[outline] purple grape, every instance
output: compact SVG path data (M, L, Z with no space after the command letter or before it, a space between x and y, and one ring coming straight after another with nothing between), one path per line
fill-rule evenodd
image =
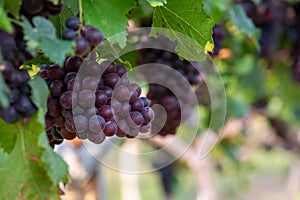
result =
M111 120L113 117L113 112L111 106L107 105L103 105L105 106L100 107L98 110L97 114L101 115L106 121Z
M60 98L60 104L63 108L68 109L72 109L72 106L77 104L77 96L75 92L71 91L67 91L63 93Z
M89 121L87 117L86 119L86 117L82 115L77 115L79 116L75 116L74 119L74 124L77 131L77 132L82 133L88 130L89 126Z
M93 91L89 90L83 90L79 93L78 100L78 101L80 105L81 106L85 108L87 108L93 106L95 103L95 93Z
M106 126L106 122L105 122L104 118L99 115L94 115L89 118L89 130L94 133L99 133L103 131Z
M112 136L116 134L118 130L118 127L115 121L113 120L109 120L111 121L107 121L105 127L103 131L106 136Z

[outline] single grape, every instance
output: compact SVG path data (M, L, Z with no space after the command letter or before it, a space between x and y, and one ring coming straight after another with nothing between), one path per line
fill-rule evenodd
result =
M144 118L144 123L147 124L154 120L155 115L153 110L149 107L144 107L141 112ZM175 118L179 116L181 116L177 114L175 117Z
M140 126L144 123L144 118L142 114L140 112L136 111L132 111L128 117L127 115L127 120L128 124L133 128L136 128Z
M11 124L17 122L21 117L21 116L18 112L14 106L9 106L11 107L5 108L2 110L2 117L5 122Z
M62 35L62 39L67 40L73 40L77 37L77 33L73 30L71 29L67 29L63 31Z
M78 30L80 25L80 21L79 18L78 18L74 16L70 17L67 19L65 23L67 28L71 29L75 31L76 31Z
M89 90L82 90L79 94L78 98L78 102L82 107L87 108L93 106L95 103L95 93L93 91Z
M144 107L149 107L150 104L148 99L145 97L140 97L141 101L142 99L144 103Z
M80 57L74 56L76 57L69 57L66 61L64 66L64 70L67 72L78 72L79 69L82 63L82 59Z
M134 111L142 111L142 110L144 107L144 101L143 100L139 98L140 99L138 99L134 102L131 104L131 110Z
M17 111L21 113L25 113L30 109L32 108L32 104L28 96L23 95L22 94L17 102L16 101L15 107Z
M105 106L100 107L98 110L97 114L102 116L106 121L109 120L111 120L113 117L113 112L111 106L107 105L103 105Z
M48 78L51 80L62 80L64 78L65 74L62 68L61 69L58 65L54 64L55 65L51 65L47 70L48 74Z
M76 133L72 132L70 132L65 128L63 127L61 130L61 135L64 139L71 140L75 138L76 138Z
M128 74L126 73L128 72L126 67L122 65L117 65L116 68L116 73L121 77Z
M90 76L94 76L98 78L98 77L103 71L101 67L97 62L92 60L89 60L85 62L82 65L82 66L86 75Z
M115 64L111 61L105 60L107 61L104 61L100 64L102 69L104 70L103 75L111 73L115 73L116 72L116 68Z
M86 117L82 115L77 115L79 116L75 116L73 120L74 120L74 124L77 131L77 132L81 132L80 133L87 131L85 130L88 130L89 125L88 118L86 118Z
M95 101L95 106L99 108L107 103L108 99L108 96L104 93L105 92L101 90L97 90L95 96L96 100Z
M114 95L117 99L121 101L125 101L129 100L130 96L130 92L128 88L129 87L127 87L124 85L119 85L115 88Z
M81 86L82 90L87 89L94 91L97 89L98 83L98 78L89 76L89 77L84 78L82 81L82 82Z
M130 91L136 91L137 93L138 98L140 96L142 91L140 87L140 86L135 83L131 83L129 87L130 89Z
M68 84L70 80L75 79L77 74L76 72L69 72L65 75L64 79L64 83L67 84Z
M77 104L77 96L75 92L71 91L67 91L63 93L60 98L60 104L63 108L68 109L72 109L72 106Z
M82 37L76 37L75 41L76 43L76 48L75 52L77 56L83 56L87 54L88 52L88 46L89 48L87 40Z
M94 133L98 133L103 131L106 125L106 123L104 119L104 118L99 115L94 115L89 118L89 130Z
M50 89L51 93L54 97L58 97L61 96L64 90L64 84L62 80L57 80L53 81L50 85Z
M120 79L121 78L117 75L119 74L114 73L110 73L105 75L103 81L104 79L104 84L112 88L114 88L116 84L117 84Z
M86 30L84 36L89 43L94 46L96 46L100 44L104 39L103 33L99 30L95 28L90 26L86 26Z
M109 120L111 121L107 121L105 127L103 131L106 136L112 136L116 134L118 130L118 127L115 121L113 120Z

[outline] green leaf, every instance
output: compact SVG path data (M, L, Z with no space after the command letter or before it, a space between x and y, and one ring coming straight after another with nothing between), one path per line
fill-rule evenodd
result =
M9 91L10 91L5 82L3 78L2 73L0 73L0 104L3 108L7 108L9 106L9 102L8 95Z
M161 6L162 6L167 3L167 0L146 0L152 7Z
M41 162L42 148L37 146L37 139L40 134L46 134L43 132L39 132L34 129L32 130L26 129L19 123L15 125L6 125L9 126L14 126L18 133L17 140L14 146L13 150L6 161L0 169L0 175L1 179L0 186L0 199L58 199L58 195L55 190L51 181L47 174L47 169L45 163ZM2 129L6 129L5 125ZM8 131L6 134L10 134Z
M1 124L1 131L4 130L1 136L14 134L16 138L13 150L0 169L0 175L1 179L0 186L0 199L59 199L58 188L57 183L66 176L67 169L66 165L52 150L48 145L45 130L45 119L48 90L47 86L44 80L38 77L30 81L33 102L39 108L37 113L31 118L29 123L25 126L19 122L13 125ZM44 138L44 142L40 142L40 138Z
M258 32L256 28L251 19L249 19L245 12L244 8L240 5L233 5L231 10L229 11L229 15L231 19L235 24L235 25L243 31L247 36L252 37L256 35L257 35Z
M96 0L86 0L82 2L85 24L89 24L101 30L104 34L107 39L112 43L118 43L121 48L125 47L126 43L126 35L125 31L128 24L126 15L129 11L135 7L135 0L112 0L108 1L102 0L94 1ZM120 34L116 37L110 38L111 37L117 35L115 34Z
M175 41L176 40L178 44L176 50L180 55L186 59L193 60L203 60L203 53L213 50L212 30L214 23L213 19L207 14L204 8L203 0L192 0L188 2L183 1L179 0L173 0L168 2L166 6L159 6L154 9L153 24L152 26L166 29L165 31L161 31L161 29L152 28L151 35L154 36L158 34L156 33L163 32L171 40Z
M49 1L56 5L59 3L59 0L47 0Z
M65 9L67 8L71 9L73 16L77 16L79 13L79 9L78 0L65 0L64 3Z
M7 14L1 6L0 9L0 29L2 29L9 33L12 33L13 32L13 28L11 24L7 15Z
M59 40L56 35L56 30L51 22L42 17L34 17L33 20L34 27L32 27L29 21L24 17L23 20L25 25L24 30L25 38L28 42L27 43L28 47L27 50L34 56L38 50L42 50L46 56L52 61L61 65L63 64L66 55L74 54L73 45L74 47L74 42Z
M6 159L7 161L8 155L7 153L3 151L4 150L0 148L0 168L3 164L4 162L5 164Z
M11 13L14 17L19 18L19 13L22 2L22 0L4 0L4 7L7 13Z

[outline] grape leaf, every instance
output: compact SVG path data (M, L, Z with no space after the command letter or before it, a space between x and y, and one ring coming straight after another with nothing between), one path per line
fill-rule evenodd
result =
M14 17L19 18L19 13L22 2L22 0L4 0L4 7L7 13L11 13Z
M50 176L57 175L52 173L53 170L48 168L50 163L54 161L59 162L62 166L64 165L62 160L55 159L45 149L50 147L45 147L45 145L40 145L39 140L40 136L45 134L45 123L46 105L48 93L47 94L48 89L46 83L40 78L38 77L30 81L30 85L32 90L32 99L36 106L39 108L37 113L32 117L27 125L23 125L21 121L12 125L4 124L6 123L1 124L1 135L7 135L14 134L16 137L16 141L9 156L0 168L0 175L1 179L0 186L0 199L59 199L58 191L57 180L63 178L61 175L53 177ZM43 161L46 154L49 157L47 162ZM57 167L57 163L53 164L52 165ZM65 174L66 170L62 169ZM62 170L60 168L55 170Z
M212 18L208 15L204 9L204 5L203 0L192 0L187 2L179 0L173 0L168 2L165 6L159 6L154 8L153 22L152 26L155 27L164 28L165 32L160 29L152 28L150 36L156 36L159 32L163 32L170 40L177 41L178 45L177 44L176 50L180 56L190 60L203 60L203 53L207 51L211 52L213 49L212 33L212 29L214 22Z
M65 0L64 3L65 8L67 8L71 9L71 10L73 14L73 16L77 16L79 12L79 9L78 0Z
M28 42L27 43L28 47L27 50L34 56L38 50L42 50L46 56L52 61L61 65L62 65L66 56L67 55L75 54L73 49L74 45L74 42L59 40L56 35L56 30L51 22L42 17L34 17L33 20L34 27L32 27L30 23L27 19L23 17L23 20L25 25L24 30L25 38Z
M8 157L8 154L7 153L3 151L4 150L0 148L0 168L7 159Z
M58 182L62 180L67 173L67 169L68 169L66 164L51 148L48 143L48 140L45 133L40 135L38 139L38 143L44 150L41 156L41 160L46 164L47 168L47 172L52 181L54 186L55 185L59 183ZM48 91L48 88L45 82L42 78L38 77L35 78L35 79L29 82L29 86L30 85L32 89L32 99L35 104L38 108L43 108L43 109L47 108L47 101L48 93L45 91ZM45 129L45 118L46 110L43 110L43 112L39 112L38 119L40 125L42 125L41 130L42 131L46 130ZM29 130L30 129L32 125L33 127L37 125L34 120L30 122L33 122L28 125Z
M152 7L161 6L162 6L167 3L167 0L146 0Z
M0 29L2 29L8 32L8 33L12 33L13 32L13 28L10 22L6 12L4 11L3 7L0 7Z
M235 25L243 31L247 36L252 37L256 35L257 35L258 31L253 23L251 19L249 19L245 12L244 7L243 9L242 5L233 5L231 10L229 10L229 14L230 18L235 24Z
M112 43L118 43L121 48L125 47L126 43L126 33L123 31L126 31L126 27L128 24L126 15L129 11L135 7L135 0L129 0L126 1L122 0L113 0L107 1L101 0L97 1L93 0L86 0L82 2L83 10L85 23L94 26L102 31L107 39ZM119 34L115 37L111 38L110 37L117 35L115 34Z

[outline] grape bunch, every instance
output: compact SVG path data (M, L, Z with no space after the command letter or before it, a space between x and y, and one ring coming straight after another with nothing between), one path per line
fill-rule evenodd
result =
M32 20L33 17L36 16L42 16L48 19L51 15L58 15L62 10L62 5L61 0L59 0L57 4L54 4L52 1L48 0L23 0L20 11L20 15L22 15L26 17L27 19Z
M291 49L289 47L282 46L286 43L293 44L291 52L289 51L292 61L291 69L292 75L294 79L297 83L300 83L299 54L300 50L300 3L298 2L291 3L283 1L264 0L257 4L250 0L236 0L235 2L241 4L244 8L247 14L253 21L256 26L261 29L262 34L260 39L261 55L262 57L266 58L271 65L278 59L277 52L283 49ZM286 40L283 43L283 38Z
M158 120L153 121L153 125L152 132L164 136L170 134L176 134L177 129L182 121L189 117L190 112L195 103L192 96L194 92L188 87L197 85L199 82L199 72L191 63L186 60L180 60L178 55L168 51L159 49L163 45L171 48L175 46L173 42L169 41L161 35L158 41L147 37L141 39L141 46L146 46L146 43L151 43L157 45L157 49L149 48L144 48L139 50L139 55L137 63L140 65L151 63L162 64L169 67L158 69L160 75L152 74L153 67L146 68L142 71L149 83L149 90L147 96L151 101L151 105L159 104L159 105L163 106L166 112L166 120L162 128L160 122L164 119L159 119L162 114L156 114ZM156 83L151 83L152 81L165 82L164 85ZM176 73L169 71L170 69L177 72ZM184 82L186 81L188 85Z
M90 47L93 48L103 42L104 38L103 33L99 30L92 26L88 25L84 26L80 24L80 20L76 17L75 16L68 18L65 23L67 28L62 34L62 38L65 40L75 40L76 44L76 48L75 53L78 56L85 56L91 50Z
M19 69L25 60L24 56L17 47L13 36L9 34L3 30L0 30L0 45L1 53L3 60L0 66L0 70L7 86L9 87L8 100L9 98L9 107L5 108L0 108L1 116L6 123L15 123L23 117L33 115L36 111L36 107L30 99L30 88L27 81L31 80L27 71L23 69Z
M77 137L80 139L87 139L96 144L103 142L105 138L115 135L119 137L125 137L132 138L137 136L139 132L143 133L148 132L151 127L151 122L155 116L149 105L148 100L144 97L140 97L141 93L141 89L137 84L131 83L127 75L127 70L125 66L121 65L117 65L110 61L104 61L100 64L93 60L88 60L84 61L79 57L68 57L62 69L57 65L42 65L39 74L48 84L51 94L48 100L48 112L46 116L46 128L49 141L52 146L61 143L64 139L71 140Z

